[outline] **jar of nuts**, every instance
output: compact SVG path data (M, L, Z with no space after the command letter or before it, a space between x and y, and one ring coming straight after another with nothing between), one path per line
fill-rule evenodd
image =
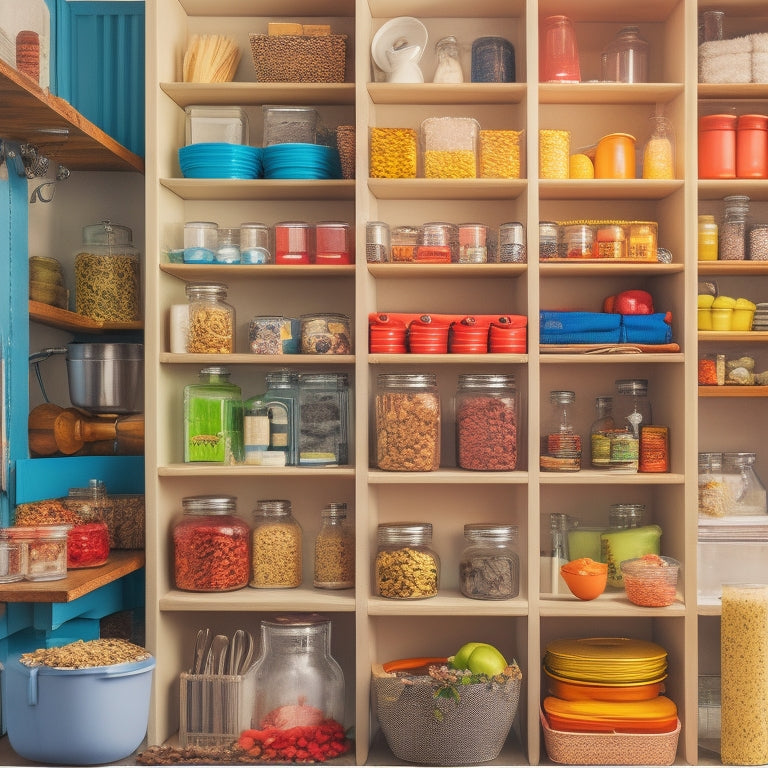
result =
M321 528L315 540L314 565L314 587L326 589L346 589L354 586L355 557L355 544L354 531L347 521L347 503L334 503L325 506L321 513L322 523Z
M379 525L377 531L377 552L375 562L375 586L377 595L384 598L407 599L420 599L436 596L438 592L440 572L440 560L438 554L431 548L432 534L432 523L393 523Z
M228 289L226 285L221 283L187 283L186 291L189 307L186 353L225 354L234 352L235 309L225 301Z
M291 502L287 500L259 500L253 513L252 540L252 566L249 586L256 588L294 588L300 586L302 581L302 528L293 516Z

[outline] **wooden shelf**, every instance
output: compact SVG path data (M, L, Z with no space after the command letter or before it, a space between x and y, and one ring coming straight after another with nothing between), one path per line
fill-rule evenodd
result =
M354 180L301 180L171 178L158 180L160 184L174 193L183 200L207 200L234 201L265 200L269 201L288 200L292 201L329 199L336 200L354 200L355 191Z
M161 271L183 280L190 281L207 281L231 276L242 279L257 276L261 278L289 278L298 276L316 278L337 278L341 276L355 277L355 265L317 265L235 264L191 264L166 263L160 265Z
M367 89L373 103L383 105L492 104L516 104L523 101L526 91L525 83L484 83L440 84L430 83L408 84L377 82L367 84Z
M0 59L0 135L5 139L34 144L42 154L72 170L87 171L129 171L144 172L144 160L121 145L99 128L87 120L67 102L42 89L28 77Z
M698 388L698 396L710 398L755 398L768 397L768 386L747 385L741 386L737 385L717 386L710 386L700 385Z
M481 200L513 200L521 196L527 188L527 181L523 179L428 179L424 178L406 179L388 179L372 178L368 180L368 189L378 200L464 200L468 199Z
M698 331L698 338L699 342L734 342L757 343L765 343L768 339L768 331L748 331L744 332L730 331Z
M539 269L542 276L550 277L597 276L638 275L667 275L684 271L683 263L667 263L632 261L624 261L620 262L608 259L593 260L568 259L563 261L548 260L540 262Z
M719 260L715 261L698 261L698 273L700 276L705 275L734 276L768 274L768 261L734 260L730 260L722 261Z
M143 322L139 321L120 323L100 321L66 310L43 303L29 300L29 320L45 325L74 333L106 333L116 331L138 331L143 329Z
M424 278L445 277L463 279L469 276L478 277L500 278L505 277L517 277L526 273L528 264L523 263L445 264L429 264L413 262L406 263L367 263L368 273L377 278Z
M145 563L144 551L139 550L115 550L110 553L108 562L101 567L69 570L65 579L49 581L24 581L0 585L0 602L67 603L142 568Z
M636 104L645 102L651 104L669 102L683 93L683 83L590 83L568 84L548 83L539 85L539 100L541 104Z
M167 82L160 84L160 88L180 107L203 104L212 106L223 105L254 106L270 104L354 105L355 83L313 83L309 84L237 82L225 83L191 83Z

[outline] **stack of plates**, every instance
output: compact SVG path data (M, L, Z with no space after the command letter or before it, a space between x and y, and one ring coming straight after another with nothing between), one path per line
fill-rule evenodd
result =
M226 143L198 143L179 148L178 153L181 170L184 177L189 178L232 179L251 179L260 178L262 171L262 149L250 146Z
M339 154L337 149L325 145L301 143L286 143L267 146L263 150L263 160L264 178L271 179L341 179L342 175Z
M735 515L721 518L700 518L698 528L698 541L768 541L768 515Z
M753 317L752 326L752 331L764 331L768 330L768 302L756 303L756 310Z

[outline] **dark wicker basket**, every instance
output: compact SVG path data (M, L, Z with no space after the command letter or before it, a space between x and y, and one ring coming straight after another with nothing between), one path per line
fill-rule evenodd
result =
M346 47L347 35L276 35L250 34L250 43L258 82L327 83L344 82L346 67Z

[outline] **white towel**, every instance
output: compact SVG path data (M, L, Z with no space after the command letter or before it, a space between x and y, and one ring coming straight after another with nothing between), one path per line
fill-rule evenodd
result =
M753 52L752 57L752 64L751 81L755 83L768 83L768 52L761 52Z
M703 54L700 50L699 61L699 82L712 84L719 83L750 83L752 78L752 55L748 53L728 53L720 55Z

